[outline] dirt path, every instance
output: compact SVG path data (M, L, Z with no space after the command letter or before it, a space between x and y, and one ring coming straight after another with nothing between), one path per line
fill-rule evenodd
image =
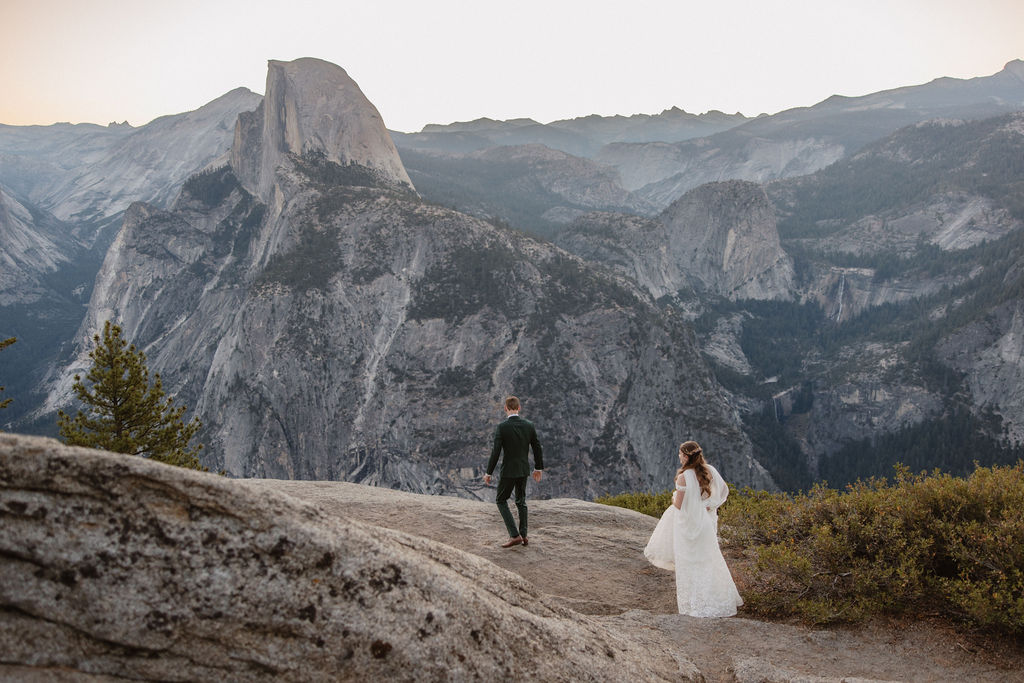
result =
M498 544L505 539L504 528L493 504L462 499L419 495L344 483L265 480L247 480L248 486L275 490L316 504L323 512L407 532L475 554L524 577L542 592L561 597L566 605L612 626L647 635L652 643L671 643L684 651L709 681L868 680L907 681L1024 681L1024 651L957 634L947 627L923 622L897 623L880 622L866 627L828 630L753 620L740 615L730 619L698 619L675 614L674 575L648 565L641 552L657 520L638 513L572 499L530 501L530 547L503 549ZM742 563L730 561L738 584L742 587Z

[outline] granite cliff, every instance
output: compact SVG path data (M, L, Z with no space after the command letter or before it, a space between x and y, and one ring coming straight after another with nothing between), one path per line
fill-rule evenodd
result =
M46 276L60 269L86 248L61 228L60 221L42 212L31 210L0 186L0 307L15 304L32 304L47 296L53 295L52 288L45 283Z
M288 64L271 63L265 102L283 102L276 126L262 109L240 117L229 165L190 178L170 211L140 203L132 205L101 269L78 339L78 359L54 374L47 409L67 404L71 375L85 364L92 334L107 319L118 320L171 390L202 418L208 465L234 476L348 480L423 491L492 496L479 482L502 396L518 393L542 431L553 494L588 496L615 490L659 487L672 476L675 446L684 438L700 438L735 481L770 488L773 482L754 460L730 406L701 358L692 329L670 309L662 309L628 280L608 274L545 242L421 200L391 164L398 162L379 117L342 70L311 59ZM357 126L306 116L308 100L343 98Z
M897 460L915 468L945 467L963 474L978 456L986 463L1015 461L1024 418L1019 390L1018 317L1024 212L1020 187L1024 127L1020 113L972 121L943 119L911 125L816 173L762 186L740 181L708 184L692 190L654 219L610 213L583 215L555 237L560 245L584 258L609 265L657 297L669 297L694 320L706 356L742 414L758 458L787 488L803 488L822 477L837 485L867 474L888 475Z
M895 453L926 469L971 451L1010 458L1024 418L1016 389L1021 222L1021 115L991 116L1023 107L1021 61L985 79L951 79L855 98L834 97L817 105L754 119L669 111L654 117L591 117L545 125L530 120L480 121L436 127L411 136L388 134L376 110L342 69L316 59L269 63L267 98L239 89L194 112L159 119L144 126L0 127L1 334L21 339L0 357L2 378L15 402L4 413L7 429L52 430L52 410L66 401L71 377L103 319L120 319L182 398L202 414L215 463L238 475L346 478L413 489L479 495L481 452L503 392L522 392L534 417L556 427L550 438L567 468L563 492L579 495L663 485L667 447L683 433L707 440L741 483L803 487L815 479L889 473ZM919 452L929 433L951 436ZM951 433L985 436L969 443Z
M52 214L89 242L97 238L100 229L119 221L121 213L135 200L147 201L166 208L176 195L184 179L221 156L230 148L235 121L239 114L253 109L261 100L260 96L242 87L231 91L194 111L161 117L140 127L55 124L51 126L0 126L0 182L8 186L22 201Z
M51 126L0 126L0 290L0 319L6 336L15 336L21 341L8 349L3 360L4 385L17 398L2 417L24 428L51 433L52 424L33 422L31 417L44 395L43 380L56 363L66 361L67 344L79 327L99 269L108 248L123 223L125 211L136 200L167 209L187 177L227 154L230 149L236 117L257 105L262 97L240 87L191 112L161 117L138 128L129 125L55 124Z
M344 70L323 60L304 58L289 62L269 61L265 97L254 112L240 114L235 130L235 138L231 153L231 166L243 186L266 204L274 201L272 190L277 169L288 154L321 156L325 161L343 166L356 165L375 173L379 182L411 188L411 183L378 112Z
M683 291L737 299L785 299L792 296L793 284L792 259L781 249L773 208L761 186L743 180L704 185L684 195L654 219L617 216L613 214L586 214L557 235L556 242L571 251L592 260L610 263L635 280L655 297L674 296Z

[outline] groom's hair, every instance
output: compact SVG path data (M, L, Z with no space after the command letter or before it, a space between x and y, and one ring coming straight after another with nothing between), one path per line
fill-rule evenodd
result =
M504 404L506 410L511 411L519 411L521 406L518 398L514 396L508 396L505 400Z

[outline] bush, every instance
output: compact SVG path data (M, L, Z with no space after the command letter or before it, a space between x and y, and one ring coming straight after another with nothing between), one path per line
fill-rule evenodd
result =
M660 518L672 501L672 489L659 493L645 493L639 492L605 496L594 498L595 502L607 505L631 509L654 517Z
M720 512L720 535L754 561L744 579L744 599L747 612L768 617L795 617L814 623L856 622L875 615L941 615L948 619L1018 637L1024 632L1024 461L1013 466L978 468L966 479L938 473L914 475L898 466L894 484L878 479L856 482L842 491L817 486L804 495L778 494L745 489L731 496ZM626 494L597 500L660 516L665 505L655 512L654 499L669 500L666 494Z

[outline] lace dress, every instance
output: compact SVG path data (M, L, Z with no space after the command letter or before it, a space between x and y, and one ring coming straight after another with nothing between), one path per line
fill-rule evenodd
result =
M707 466L712 476L711 495L703 498L693 469L684 470L685 486L675 486L684 495L680 510L671 506L664 512L643 552L651 563L661 568L675 571L676 579L677 603L679 613L699 617L723 617L735 615L738 607L743 603L720 550L717 533L717 509L728 497L728 488L721 476L713 467ZM698 495L688 494L695 491Z

